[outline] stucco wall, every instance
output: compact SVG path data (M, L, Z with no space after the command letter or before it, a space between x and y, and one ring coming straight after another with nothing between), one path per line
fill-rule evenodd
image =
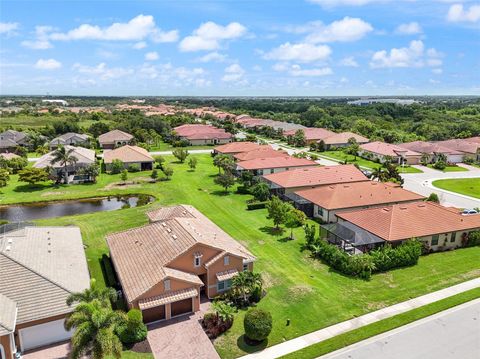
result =
M12 359L13 357L14 348L11 347L11 336L10 334L8 335L0 336L0 344L2 348L3 346L3 351L6 359Z
M213 297L222 292L217 291L217 282L216 274L222 272L230 270L235 269L239 272L243 271L243 260L230 254L226 254L229 258L229 265L224 265L224 255L208 268L207 275L208 286L207 291L207 295L209 298Z
M186 252L168 264L168 268L169 267L187 272L194 273L198 275L207 273L204 264L206 263L215 256L221 252L219 250L211 247L200 244L196 244ZM199 267L194 267L194 254L198 252L202 254L200 265Z

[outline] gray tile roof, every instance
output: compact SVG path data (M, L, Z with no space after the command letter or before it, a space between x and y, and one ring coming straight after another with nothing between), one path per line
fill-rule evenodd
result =
M70 312L72 308L68 307L65 302L70 293L81 291L89 287L89 275L79 227L26 227L25 229L9 232L0 238L0 265L2 276L0 283L0 293L6 296L17 303L18 311L17 323L24 323Z
M76 157L77 161L73 167L77 167L89 165L95 163L95 151L86 148L67 145L66 144L65 149L69 150L70 149L74 149L72 155ZM58 163L52 165L51 161L53 158L54 150L44 155L37 160L33 166L33 167L38 168L43 168L50 167L59 168L64 167Z
M0 336L5 335L14 331L16 320L17 310L17 306L15 302L6 296L0 293Z

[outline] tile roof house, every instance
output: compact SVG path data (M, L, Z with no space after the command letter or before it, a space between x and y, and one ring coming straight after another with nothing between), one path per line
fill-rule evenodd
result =
M389 182L385 183L370 181L365 181L361 182L356 182L335 184L308 189L295 192L297 196L307 203L313 217L321 219L325 223L337 222L337 213L359 209L389 205L401 203L406 203L423 200L424 197L413 192L407 191L397 184Z
M112 163L114 160L118 160L122 161L126 169L127 168L132 165L138 165L141 171L150 170L153 168L154 158L150 155L148 151L143 148L136 146L125 145L112 150L104 151L104 162L106 166L107 171L111 170Z
M101 149L113 149L117 147L123 146L131 143L135 136L120 130L116 129L111 131L110 131L99 136L98 139Z
M334 132L323 128L304 128L302 129L305 135L306 143L308 145L312 143L318 142L319 140L323 140L335 134ZM287 131L286 131L282 134L287 137L292 136L294 136L296 132L299 129L295 129Z
M28 134L21 132L13 130L6 130L0 134L0 153L13 152L17 146L29 146L29 138Z
M69 339L72 334L64 329L63 324L65 316L73 311L73 307L67 306L66 299L72 293L82 291L90 286L90 279L80 231L79 227L49 227L19 226L13 230L3 233L0 237L0 343L5 353L5 358L12 358L17 350L22 352L31 349Z
M240 153L234 155L235 160L240 161L244 161L251 160L259 158L263 158L282 157L288 156L288 153L282 150L277 150L273 149L270 145L263 145L258 148L253 150Z
M14 153L0 153L0 158L3 158L5 160L12 160L10 159L20 158L20 156L19 156Z
M439 141L435 143L444 147L461 152L466 156L475 160L480 160L480 137L470 137L472 138L458 139L454 139L443 141Z
M367 177L357 168L353 165L322 166L303 168L266 175L262 178L269 186L273 194L279 196L295 192L300 190L341 183L347 183L369 181Z
M460 151L443 146L439 143L423 141L414 141L412 142L399 144L398 146L405 148L405 149L420 153L423 155L428 155L428 162L431 163L436 162L440 154L447 157L447 162L452 163L459 163L463 161L464 153Z
M77 161L68 165L67 167L68 183L77 181L75 177L79 169L84 168L92 164L96 163L95 152L94 150L89 149L82 147L78 147L68 145L64 146L67 151L73 149L72 156L76 157ZM65 169L62 163L57 162L52 164L51 162L54 157L54 152L56 151L51 151L38 159L33 165L33 167L38 168L46 168L51 169L51 174L54 176L65 176L64 171ZM84 181L89 181L89 178L85 178Z
M250 151L262 148L262 146L256 143L250 142L233 142L226 144L215 147L213 151L215 155L216 154L224 154L235 155L241 153Z
M199 124L184 124L173 129L173 132L181 139L188 141L190 145L221 144L232 142L233 135L227 132L223 129L218 128L211 125Z
M8 139L0 139L0 153L5 153L14 152L16 148L18 145L14 140Z
M352 132L342 132L340 133L336 133L323 139L327 149L333 147L345 147L349 145L349 139L354 138L359 145L364 144L369 142L369 139L360 135L356 134Z
M253 175L258 176L287 171L294 169L309 167L314 167L319 165L316 162L302 158L298 158L286 155L281 157L261 158L256 158L251 160L241 161L237 162L236 170L240 172L241 171L251 171Z
M72 133L67 133L57 137L50 141L49 145L50 149L54 149L61 145L66 146L64 145L79 146L85 146L89 145L89 140L90 142L89 136L84 134L73 133L71 132Z
M170 207L164 207L147 213L151 223L145 226L109 235L107 239L111 257L129 307L142 309L145 323L166 319L187 313L199 311L200 293L203 292L210 298L222 293L230 288L232 278L239 272L246 270L253 270L253 262L255 258L245 247L231 237L195 208L186 204Z
M416 237L434 251L457 248L463 246L470 232L480 230L480 215L463 215L459 212L432 202L423 202L418 202L397 204L385 207L380 207L337 213L338 223L347 226L354 232L364 232L382 240L395 244Z
M410 165L419 164L422 154L393 144L385 143L380 141L376 141L360 145L359 155L368 159L373 160L378 160L382 163L386 161L389 157L393 163L396 163L400 164L404 163Z

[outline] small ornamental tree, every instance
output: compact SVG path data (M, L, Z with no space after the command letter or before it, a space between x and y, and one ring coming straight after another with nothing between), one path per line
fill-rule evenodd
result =
M345 153L354 156L354 160L356 161L358 154L358 153L360 149L358 144L355 138L353 137L348 139L348 144L349 144L344 150Z
M163 169L163 166L165 162L165 158L161 156L156 156L154 157L155 161L156 164L159 169Z
M440 201L438 195L436 193L432 192L426 200L427 201L436 203L440 203Z
M0 169L0 187L4 187L8 184L7 183L10 178L9 173L8 171L4 169Z
M171 167L167 166L165 166L162 170L164 174L165 175L167 180L169 180L171 176L172 176L174 171L173 170Z
M225 190L225 192L228 192L228 188L232 187L235 183L235 179L233 175L229 172L224 172L215 177L214 182L219 185L223 187Z
M219 175L220 174L222 169L226 172L230 172L233 170L234 166L234 161L232 156L220 154L215 156L213 162L214 166L218 167L219 171Z
M276 229L279 229L279 226L285 222L287 214L292 206L280 200L278 197L274 196L272 199L267 202L266 206L268 213L268 219L272 219Z
M120 339L123 343L128 344L140 342L146 339L147 335L147 326L143 323L143 319L142 312L138 309L130 309L127 314L127 322L123 325L119 327L117 331Z
M260 182L258 183L252 187L251 192L256 200L261 201L267 201L270 195L270 190L268 185L264 182Z
M266 339L269 335L272 329L272 317L269 311L257 308L252 309L248 310L244 318L244 324L245 336L252 341L256 342L260 342Z
M111 174L117 174L121 173L124 169L125 166L124 165L123 161L122 161L118 159L114 159L111 164L110 171Z
M157 169L153 169L151 174L150 176L153 180L157 180L158 176L158 172Z
M306 220L306 216L304 212L300 210L293 208L286 214L285 225L286 227L291 229L290 239L293 239L293 229L301 226L304 225L304 224Z
M44 182L48 180L49 180L49 175L45 169L41 168L36 168L32 167L30 168L25 168L25 169L18 172L19 176L19 181L22 182L26 182L30 184L30 185L34 185L39 182Z
M172 151L173 156L174 156L181 162L179 163L184 163L185 159L187 158L189 154L188 150L187 150L183 148L177 148Z
M125 169L124 169L121 174L120 177L121 180L125 183L127 181L128 177L128 171Z
M199 160L195 157L190 157L188 163L189 166L192 171L195 171L198 161Z
M85 175L92 179L93 182L96 182L96 180L100 173L100 167L95 163L91 164L86 167L82 168L78 171L78 174Z
M300 129L298 129L295 133L292 140L293 141L293 145L297 147L304 147L306 144L306 139L304 130Z

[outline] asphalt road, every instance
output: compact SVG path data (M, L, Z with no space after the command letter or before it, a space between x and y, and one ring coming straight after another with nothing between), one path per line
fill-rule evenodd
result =
M353 345L321 357L321 359L480 359L480 299L478 299L418 321Z

